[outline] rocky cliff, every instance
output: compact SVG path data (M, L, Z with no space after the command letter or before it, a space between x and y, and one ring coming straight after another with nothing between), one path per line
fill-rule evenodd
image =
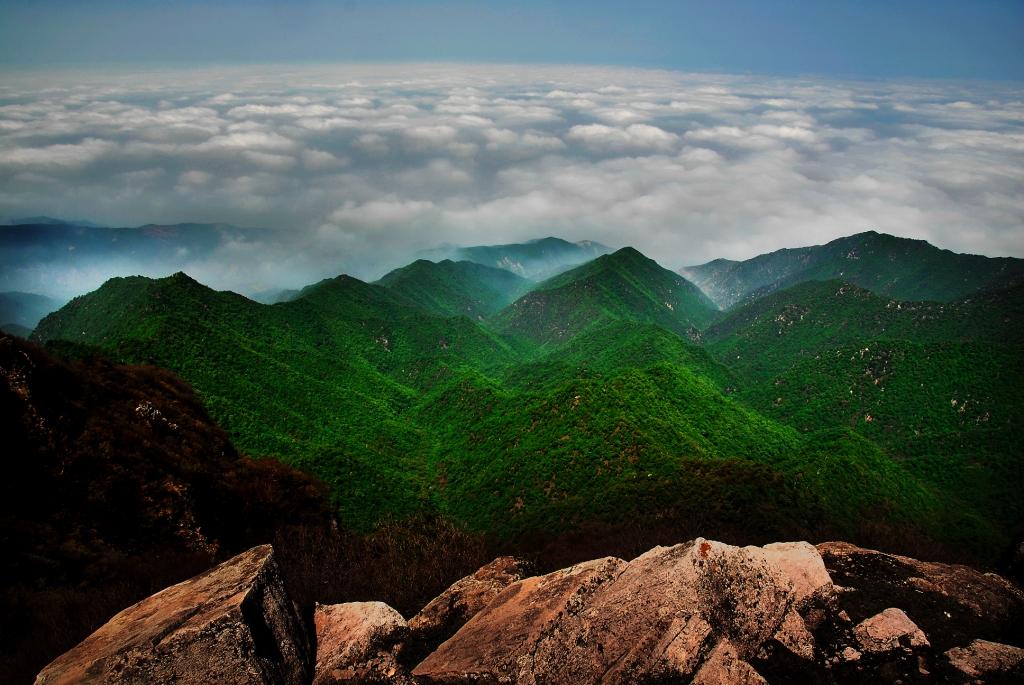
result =
M311 625L305 625L288 597L269 546L258 547L126 609L38 674L37 685L61 683L379 683L446 685L469 683L702 683L1010 683L1024 679L1022 636L1024 593L1006 579L965 567L919 561L840 543L780 543L757 547L737 547L699 538L676 546L655 548L630 561L607 556L543 575L530 575L522 561L502 557L455 584L409 620L379 601L317 606Z

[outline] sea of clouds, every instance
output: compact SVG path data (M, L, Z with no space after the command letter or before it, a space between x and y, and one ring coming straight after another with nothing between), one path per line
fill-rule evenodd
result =
M287 241L230 240L211 257L185 266L210 285L247 291L274 286L294 286L342 271L370 279L438 244L491 244L553 235L636 247L671 269L720 257L740 259L782 247L815 244L870 229L929 241L956 251L1024 257L1024 89L1019 83L849 82L811 78L776 78L588 67L423 65L244 67L137 72L7 72L0 80L0 219L42 214L126 226L148 223L215 222L289 230Z

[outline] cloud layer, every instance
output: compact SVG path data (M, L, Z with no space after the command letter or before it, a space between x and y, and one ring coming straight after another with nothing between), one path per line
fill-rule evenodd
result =
M365 66L244 68L136 73L8 73L0 84L0 216L54 215L125 225L194 221L278 228L294 232L286 245L226 244L210 263L188 265L213 285L246 290L301 283L343 271L370 278L439 243L476 244L515 241L548 235L635 246L671 268L719 257L744 258L781 247L811 244L869 229L918 238L958 251L1024 256L1024 91L1016 85L774 79L602 68L483 66Z

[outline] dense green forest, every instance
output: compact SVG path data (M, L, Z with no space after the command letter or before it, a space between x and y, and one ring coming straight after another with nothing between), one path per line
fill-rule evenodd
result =
M1024 260L1013 258L992 258L979 255L961 254L938 248L922 240L907 239L873 231L869 231L833 240L825 245L782 249L743 261L718 259L702 265L683 268L680 272L697 285L723 309L750 302L769 293L809 281L837 279L868 289L880 295L901 300L926 301L952 301L1024 276Z
M185 276L114 279L40 322L34 337L66 357L94 354L170 368L188 380L240 450L256 457L274 456L322 478L345 525L366 532L387 521L425 514L441 516L470 531L513 541L623 524L663 526L676 523L793 537L827 536L956 550L955 555L991 563L1014 542L1024 518L1016 493L1024 483L1020 462L1021 292L1011 281L951 302L898 302L844 282L809 280L721 313L700 289L629 247L537 283L479 263L418 261L370 285L344 275L309 287L287 302L266 306L232 293L214 291Z

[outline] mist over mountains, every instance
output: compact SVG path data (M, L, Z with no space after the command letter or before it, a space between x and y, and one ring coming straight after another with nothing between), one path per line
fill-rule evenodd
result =
M1011 85L937 82L862 82L823 78L769 78L613 68L494 65L353 65L152 71L145 73L12 73L5 76L0 102L0 213L7 220L44 214L116 227L190 223L276 229L287 237L258 241L253 234L223 241L208 260L203 255L150 272L115 263L104 275L166 275L182 268L208 284L247 293L276 288L294 289L340 272L371 281L438 245L507 245L553 234L571 242L591 239L614 249L629 244L673 270L719 258L742 260L789 246L820 244L866 229L927 241L963 253L1023 256L1020 228L1021 109L1019 94ZM84 268L77 276L50 272L35 281L56 280L66 297L99 287L103 271ZM5 285L3 289L42 292L40 288Z

